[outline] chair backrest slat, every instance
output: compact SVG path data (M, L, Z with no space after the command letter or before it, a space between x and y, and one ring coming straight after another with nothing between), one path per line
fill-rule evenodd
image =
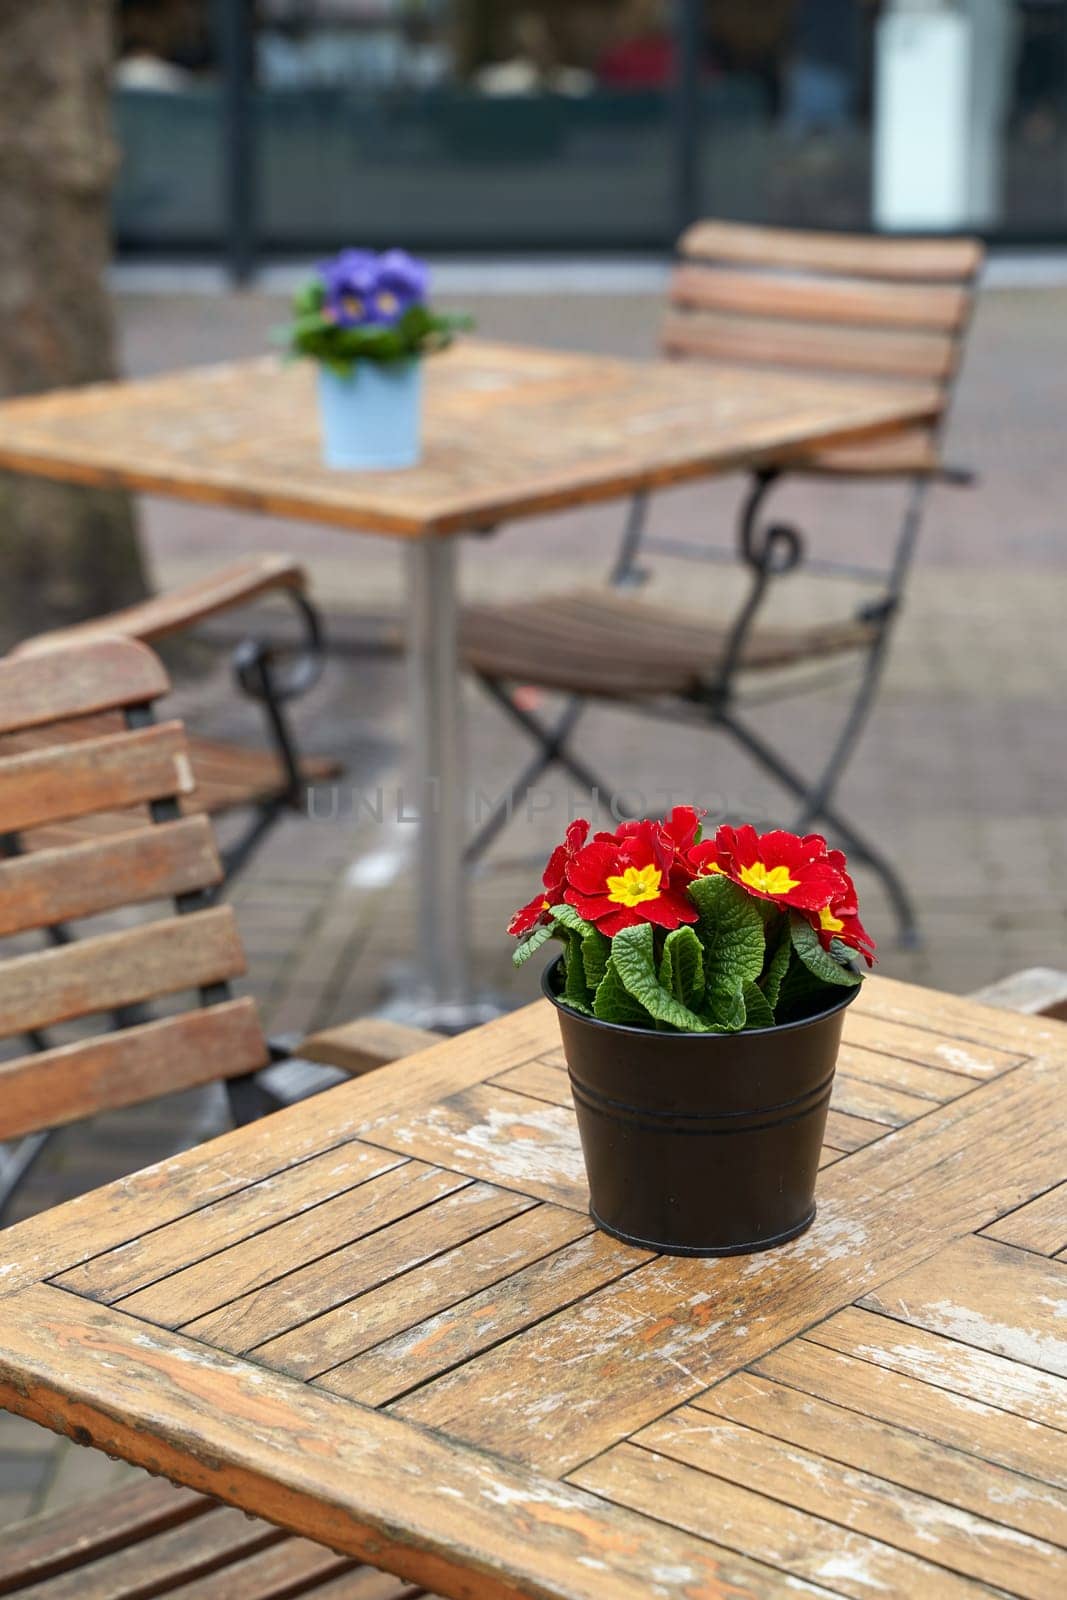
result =
M13 1139L38 1130L42 1125L59 1126L105 1110L133 1105L160 1095L257 1070L267 1064L268 1056L254 1001L247 998L225 1002L209 1009L183 1013L0 1064L0 1140Z
M832 279L794 276L781 272L762 274L696 266L680 266L674 273L670 298L675 305L811 323L866 327L956 331L965 316L968 296L956 286L885 283L849 278Z
M152 727L30 751L0 760L0 833L14 833L103 811L119 810L137 804L189 793L195 788L184 727L177 721Z
M706 221L690 228L678 243L679 262L670 284L670 309L663 330L663 349L668 356L744 365L771 366L823 376L836 374L880 380L932 382L940 387L943 409L956 373L982 255L980 243L970 239L918 240L813 233Z
M177 896L216 886L222 879L222 869L210 822L202 814L66 847L38 851L10 859L0 872L0 937L103 913L128 905Z
M848 234L754 226L707 220L694 223L679 239L678 250L680 257L768 267L783 267L817 274L842 275L900 282L958 282L974 277L984 256L980 242L970 238L927 239Z
M703 357L728 363L833 371L862 375L874 373L896 379L940 383L950 378L956 359L956 341L946 334L912 331L900 334L870 329L835 328L829 336L825 327L793 322L703 312L691 315L668 313L661 332L663 350L670 355Z
M0 1033L24 1032L228 980L245 972L244 955L231 907L219 907L130 928L11 959L3 970L0 986Z
M70 656L63 650L0 660L0 730L7 733L128 706L152 703L168 691L169 681L161 662L150 650L136 642L110 638L97 640L80 650L76 670L72 670Z

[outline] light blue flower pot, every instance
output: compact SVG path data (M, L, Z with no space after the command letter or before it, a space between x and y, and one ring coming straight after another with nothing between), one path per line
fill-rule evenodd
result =
M421 438L422 361L416 357L409 360L382 363L366 359L357 362L349 375L342 376L326 367L319 367L318 384L323 456L328 467L342 469L394 469L412 466L420 459Z

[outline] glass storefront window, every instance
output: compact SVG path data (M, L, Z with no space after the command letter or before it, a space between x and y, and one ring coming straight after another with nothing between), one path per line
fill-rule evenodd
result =
M227 231L219 150L222 141L221 82L212 7L200 0L123 0L118 9L118 57L115 70L115 119L122 160L114 205L116 230L120 246L219 249Z
M400 240L417 249L660 248L670 244L685 212L822 228L980 229L990 235L1062 237L1067 230L1067 0L637 0L126 0L120 5L121 55L116 74L117 119L124 157L115 206L120 243L136 247L222 249L232 221L226 201L226 67L220 56L221 18L242 6L248 32L251 226L257 249L279 253L324 249L356 239L372 244ZM679 39L695 41L680 73Z
M517 0L264 0L257 37L261 231L269 246L282 247L359 237L373 243L401 237L422 247L652 246L669 233L673 220L671 87L673 63L669 0Z

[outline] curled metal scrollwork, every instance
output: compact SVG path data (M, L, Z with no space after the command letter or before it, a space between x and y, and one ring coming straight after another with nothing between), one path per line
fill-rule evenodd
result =
M742 510L739 531L740 554L747 565L768 577L782 575L796 568L803 559L805 551L803 535L790 524L776 522L760 525L757 519L765 497L777 480L778 473L769 471L758 474Z
M770 580L794 570L802 561L805 551L802 535L791 525L779 522L760 524L758 518L763 501L778 477L778 472L768 470L758 473L742 509L739 525L739 554L753 575L750 591L729 634L719 669L707 693L714 704L725 705L730 697L733 677L741 664L751 628Z
M233 669L242 690L253 699L283 702L302 696L318 682L324 667L324 642L321 621L315 608L302 592L286 588L286 593L301 618L303 637L296 646L279 648L255 637L241 641L232 654Z

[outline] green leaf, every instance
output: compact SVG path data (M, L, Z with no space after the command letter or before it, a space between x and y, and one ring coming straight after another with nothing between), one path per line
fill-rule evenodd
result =
M568 1006L585 1014L592 1014L591 996L587 984L582 956L581 937L568 929L564 951L565 971L565 982L562 997Z
M582 937L582 955L587 985L591 991L595 991L603 979L611 952L611 941L596 928Z
M812 1001L829 999L828 989L804 964L790 943L788 947L790 954L789 964L781 983L775 1011L777 1023L789 1022L813 1013L818 1007Z
M733 986L723 985L716 988L709 987L706 992L702 1015L709 1030L719 1032L736 1032L744 1028L747 1016L744 998L744 986L742 981Z
M775 1014L764 993L756 984L746 980L743 986L743 996L746 1013L745 1028L762 1028L775 1026Z
M824 949L814 928L803 916L793 913L790 919L791 938L793 947L798 957L813 975L824 983L842 987L855 987L861 980L860 975L841 965L832 954Z
M519 968L536 953L556 932L555 923L550 923L537 926L530 933L516 948L513 952L512 959L514 965Z
M596 930L594 924L582 918L578 912L570 905L566 903L561 903L550 908L550 914L560 925L584 937Z
M629 994L657 1021L686 1032L708 1032L709 1024L675 998L659 981L654 960L654 942L652 926L646 922L621 930L613 937L611 961Z
M296 294L293 304L293 320L285 333L292 353L311 357L341 375L349 375L358 361L365 359L383 363L400 361L442 350L451 342L455 332L474 325L469 317L438 313L423 305L411 307L393 325L365 324L355 327L341 327L324 314L325 291L320 281L312 280Z
M703 952L699 939L691 926L683 926L667 934L660 965L660 983L682 1004L694 1010L700 1006L705 994L705 982Z
M608 1022L651 1029L655 1026L650 1015L629 993L622 982L613 958L608 960L603 978L597 988L593 1004L593 1013L598 1019Z
M723 875L713 874L693 881L689 892L700 914L697 931L704 953L706 992L702 1013L706 1025L725 1031L737 1031L745 1026L746 1014L743 987L746 982L755 982L762 970L766 946L762 903Z
M704 951L706 990L704 1015L712 1025L733 1031L744 1026L743 983L756 981L762 970L765 952L764 921L757 901L723 875L713 874L693 880L688 891L699 912L697 932Z
M325 300L325 287L320 279L314 278L308 280L298 288L294 297L293 306L294 314L299 316L320 310Z
M768 955L762 975L757 981L767 1002L773 1011L777 1008L782 981L789 966L792 950L789 917L782 914L776 931L768 926Z

